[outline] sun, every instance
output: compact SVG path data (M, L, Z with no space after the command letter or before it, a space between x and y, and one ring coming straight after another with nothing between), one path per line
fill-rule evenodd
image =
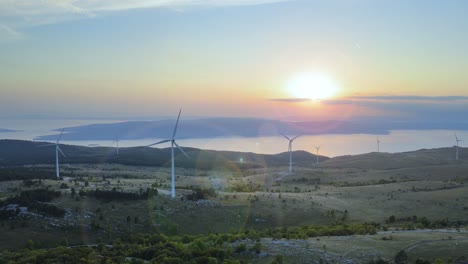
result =
M338 87L333 80L333 79L326 74L319 72L305 72L297 74L290 79L287 86L289 93L293 96L297 98L301 98L315 100L321 100L329 98L335 95L338 91Z

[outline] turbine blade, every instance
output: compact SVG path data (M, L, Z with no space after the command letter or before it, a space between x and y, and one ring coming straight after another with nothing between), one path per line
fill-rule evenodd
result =
M164 143L172 141L173 140L163 140L149 145L147 145L147 147L154 146L155 145Z
M61 154L65 157L66 157L66 156L59 146L57 144L57 148Z
M282 133L279 133L288 140L291 141L291 139Z
M57 140L56 143L57 145L62 137L64 130L64 128L62 128L60 135Z
M181 114L181 110L180 108L178 116L174 129L172 137L173 140L176 134L179 120Z
M174 143L181 152L189 159L190 159L190 158L186 152L174 141Z
M292 139L290 140L293 141L297 138L303 135L301 134L298 135Z

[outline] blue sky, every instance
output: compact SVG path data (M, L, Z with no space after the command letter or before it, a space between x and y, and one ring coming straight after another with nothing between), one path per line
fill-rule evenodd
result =
M211 1L195 0L97 1L86 0L24 1L0 0L0 116L10 116L35 114L73 116L114 116L169 115L181 107L193 116L238 116L280 118L295 116L306 119L348 118L379 115L421 118L431 109L437 109L437 113L461 119L467 111L468 81L468 19L465 14L468 7L467 1L372 1L368 0L328 1L299 0L295 1L227 0ZM288 82L297 72L326 72L340 88L337 94L320 102L302 101L288 91ZM440 100L441 96L460 96L449 100ZM415 96L410 100L404 100L403 96ZM435 97L428 100L420 96Z

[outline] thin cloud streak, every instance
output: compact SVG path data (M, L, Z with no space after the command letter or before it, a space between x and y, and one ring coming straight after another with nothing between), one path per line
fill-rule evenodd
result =
M0 42L3 42L17 40L23 38L23 35L12 28L8 26L0 24Z
M392 121L403 120L411 120L419 122L452 122L465 123L465 117L468 112L468 96L425 96L403 95L397 95L393 96L353 96L340 99L322 100L320 102L323 106L328 107L342 106L361 107L378 111L380 117L384 116L391 117ZM272 101L288 103L294 103L311 101L306 99L286 98L272 99Z
M362 104L385 103L394 103L400 101L408 101L414 103L438 103L451 102L455 103L468 101L468 96L427 96L405 95L393 95L391 96L352 96L346 97L339 99L335 99L321 100L320 102L324 104L334 105L347 104ZM308 98L276 98L267 100L272 101L290 103L307 102L313 100Z
M394 95L392 96L353 96L347 97L347 99L368 100L400 100L421 101L433 101L437 102L444 101L453 101L468 100L468 96L427 96L405 95Z
M197 7L243 6L252 5L259 5L290 1L292 0L121 0L117 1L113 0L25 0L21 1L15 0L0 0L0 34L6 36L12 32L20 34L17 29L47 24L53 24L75 19L80 19L94 17L106 12L121 11L134 9L155 8L171 8L182 11L184 8Z
M309 98L274 98L272 99L268 99L269 101L282 102L291 103L308 102L313 100Z

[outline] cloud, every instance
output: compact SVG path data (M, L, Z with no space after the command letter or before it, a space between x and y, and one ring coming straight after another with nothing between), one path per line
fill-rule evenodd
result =
M400 118L409 120L413 120L417 122L423 121L428 122L458 122L465 123L465 117L468 112L468 96L418 96L399 95L395 96L358 96L350 97L340 100L323 101L324 104L333 105L349 105L365 107L379 110L383 113L387 113L387 116L397 113Z
M394 95L392 96L355 96L347 97L348 99L365 100L392 100L390 101L398 100L419 101L431 101L435 102L448 101L463 101L468 100L468 96L427 96L405 95Z
M23 36L22 34L10 27L5 25L0 24L0 42L12 41L13 40L21 39Z
M308 98L275 98L273 99L267 99L270 101L283 102L290 103L307 102L312 101L312 99Z
M173 8L180 10L187 7L209 7L232 6L258 5L289 1L291 0L19 0L0 0L0 30L0 34L4 36L9 36L13 32L18 33L17 29L47 24L57 23L68 20L87 18L97 16L103 13L117 11L146 8L160 8L164 7Z
M383 117L388 118L393 121L406 121L411 120L415 122L437 122L442 123L446 122L463 123L468 123L466 120L466 113L468 113L468 96L427 96L405 95L394 95L390 96L352 96L339 99L321 100L320 103L331 108L341 106L362 107L371 111L370 112L379 114L371 116L379 119ZM302 102L309 101L306 99L284 98L270 100L279 102L290 103ZM364 118L364 116L353 116L355 117Z

